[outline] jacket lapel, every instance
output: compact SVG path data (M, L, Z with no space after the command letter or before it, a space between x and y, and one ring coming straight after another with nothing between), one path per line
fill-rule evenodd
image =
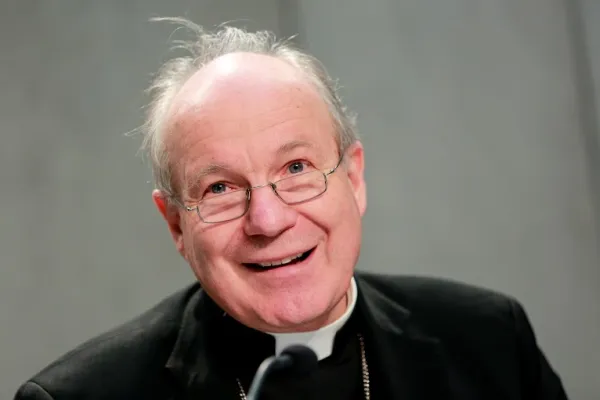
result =
M184 311L178 335L172 352L166 364L166 368L172 375L176 382L172 399L178 399L198 398L198 393L210 396L222 396L219 398L237 398L237 392L235 381L225 382L215 374L212 367L220 356L210 353L215 349L209 345L212 341L209 333L205 327L218 323L217 319L222 316L204 291L199 288L190 299Z
M378 286L365 274L357 274L356 278L359 294L357 305L365 321L366 329L364 333L366 342L367 359L373 371L372 386L373 394L385 392L385 398L409 400L450 400L451 395L448 372L442 345L438 339L426 334L411 318L410 311L403 307L382 290L384 285L380 279ZM386 290L398 290L385 285ZM377 389L378 382L383 386Z

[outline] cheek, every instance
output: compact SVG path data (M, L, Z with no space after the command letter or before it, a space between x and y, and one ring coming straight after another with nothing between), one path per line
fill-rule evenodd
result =
M309 218L323 230L326 236L327 244L327 252L330 257L338 261L354 259L360 245L361 235L361 218L360 211L353 193L350 186L343 182L336 182L336 186L332 187L333 190L326 192L325 196L310 210Z
M345 267L344 269L353 269L357 261L361 242L361 221L360 214L357 207L348 207L346 211L340 210L339 214L339 218L333 226L329 236L328 250L333 260L333 264Z
M360 211L358 206L356 197L349 182L343 181L337 183L333 190L326 192L325 201L322 206L324 214L327 216L329 228L337 230L343 230L347 228L342 228L360 223Z
M231 230L232 227L227 225L217 226L212 225L208 226L204 226L197 222L193 221L193 223L186 224L183 229L184 249L185 258L192 267L198 278L202 280L206 277L212 275L220 269L215 265L218 265L220 259L227 258L227 254L232 254L231 247L233 242L232 238L234 234Z

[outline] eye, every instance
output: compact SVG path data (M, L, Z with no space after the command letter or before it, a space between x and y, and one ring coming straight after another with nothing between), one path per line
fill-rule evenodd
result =
M229 188L227 184L223 182L217 182L212 184L207 187L204 193L204 198L227 193Z
M209 189L211 192L212 193L216 194L220 194L224 192L226 189L226 185L220 182L218 183L217 183L210 185Z
M288 172L292 174L296 174L304 172L307 166L305 162L295 161L288 166Z

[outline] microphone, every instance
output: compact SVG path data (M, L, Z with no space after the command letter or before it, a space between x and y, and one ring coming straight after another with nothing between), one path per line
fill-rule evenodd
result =
M317 368L318 360L315 352L311 349L302 345L293 345L284 349L279 356L272 356L264 360L259 367L251 384L247 398L247 400L257 400L265 380L269 373L286 369L290 369L290 372L300 375L307 374Z

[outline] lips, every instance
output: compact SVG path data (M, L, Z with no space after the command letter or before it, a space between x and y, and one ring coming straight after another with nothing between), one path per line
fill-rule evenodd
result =
M258 263L244 263L244 265L250 268L257 270L263 271L297 264L307 259L314 250L314 248L302 253L298 254L294 256L270 262Z

